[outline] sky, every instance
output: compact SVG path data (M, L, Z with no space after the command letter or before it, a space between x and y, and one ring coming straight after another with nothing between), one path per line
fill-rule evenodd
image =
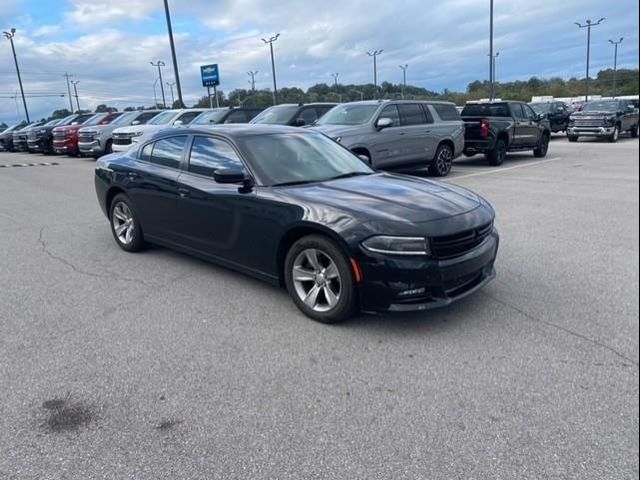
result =
M280 37L274 44L278 85L305 88L317 83L333 83L332 73L339 73L339 83L373 83L372 59L365 52L383 48L378 60L378 81L402 82L401 65L407 64L407 83L430 89L464 91L470 81L488 79L489 0L368 0L169 0L185 104L193 104L207 91L201 86L199 65L219 63L222 90L228 92L236 88L248 88L248 71L257 71L256 88L270 88L272 83L269 49L261 40L280 32ZM0 10L0 30L16 29L15 44L26 93L63 95L68 91L64 74L68 72L77 85L81 108L93 108L102 102L120 109L130 105L152 105L157 71L149 61L164 60L163 81L174 82L163 0L2 0ZM620 68L638 68L638 2L634 0L603 1L599 0L495 0L494 43L499 55L496 69L497 81L556 76L584 76L586 56L586 31L573 24L606 17L602 24L592 30L591 73L613 66L613 47L607 40L624 37L617 60ZM12 98L19 88L9 42L0 37L0 122L12 123L24 117L20 98ZM27 97L31 118L47 117L54 109L69 107L68 97ZM171 98L170 88L165 85L167 99Z

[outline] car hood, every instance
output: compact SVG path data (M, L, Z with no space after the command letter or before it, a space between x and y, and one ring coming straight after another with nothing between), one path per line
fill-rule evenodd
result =
M82 125L68 125L66 126L55 127L54 126L53 131L59 132L61 131L65 132L69 132L78 131L81 127L82 129Z
M333 138L340 137L360 132L364 125L357 125L353 126L347 125L317 125L309 128L312 130L318 131L328 136Z
M301 203L316 204L320 203L341 210L347 210L357 215L364 221L386 221L418 223L438 220L467 213L479 207L482 201L479 196L463 188L439 182L397 174L379 173L378 174L354 177L306 185L286 187L287 194Z

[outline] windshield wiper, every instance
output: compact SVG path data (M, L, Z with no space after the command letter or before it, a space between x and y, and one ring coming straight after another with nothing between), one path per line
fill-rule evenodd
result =
M278 183L272 185L270 185L274 187L289 186L298 185L316 182L319 180L297 180L299 181L294 181Z
M347 173L328 178L323 181L328 181L358 176L366 175L370 175L373 173L369 172L351 172Z

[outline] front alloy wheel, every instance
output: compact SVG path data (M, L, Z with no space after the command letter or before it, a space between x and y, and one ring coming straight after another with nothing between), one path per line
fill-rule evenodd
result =
M318 235L310 235L300 239L291 246L285 261L285 283L291 297L298 308L306 315L315 320L325 323L335 323L349 318L355 310L355 287L350 265L346 257L338 246L328 238Z
M609 142L614 143L618 141L620 133L620 126L618 125L616 125L613 132L609 138Z

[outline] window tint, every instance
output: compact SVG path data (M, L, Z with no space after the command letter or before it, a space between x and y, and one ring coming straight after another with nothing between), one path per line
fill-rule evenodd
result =
M189 112L187 112L179 116L176 120L177 121L178 120L182 121L182 125L187 125L193 121L201 112L193 111Z
M394 127L400 125L400 119L397 107L396 105L388 105L383 109L378 118L389 118L393 121L392 126Z
M138 116L135 120L139 121L141 123L139 124L144 124L157 115L158 112L151 112L147 113L143 113Z
M525 119L526 117L521 104L520 104L515 103L510 105L511 110L514 117L520 119Z
M229 144L221 140L208 137L196 136L192 144L188 169L190 172L207 176L212 176L214 171L218 169L244 169L243 165L237 154Z
M324 115L330 110L334 107L332 106L317 106L315 107L318 115L318 117L322 117Z
M240 110L235 110L228 115L224 123L246 123L247 119L244 111Z
M153 143L150 143L143 147L143 148L140 154L140 160L151 162L151 154L153 147Z
M426 123L430 124L435 122L434 121L434 120L431 112L426 104L422 104L422 107L426 116Z
M250 120L260 113L262 111L260 110L246 110L245 112L248 120Z
M423 110L420 104L400 104L397 106L400 114L401 125L418 125L426 123L426 118Z
M305 125L310 125L317 120L318 116L316 110L312 107L307 107L309 108L305 108L299 113L298 118L302 118L305 122Z
M183 149L186 142L187 136L176 136L155 142L151 155L151 162L157 164L173 168L179 168L181 158Z
M462 116L479 117L511 117L508 107L506 103L490 104L468 103L465 106L461 114Z
M434 109L442 121L451 121L460 120L460 116L455 106L448 104L433 104L431 105Z
M537 120L537 114L527 105L522 105L522 107L524 110L525 117L532 120Z

